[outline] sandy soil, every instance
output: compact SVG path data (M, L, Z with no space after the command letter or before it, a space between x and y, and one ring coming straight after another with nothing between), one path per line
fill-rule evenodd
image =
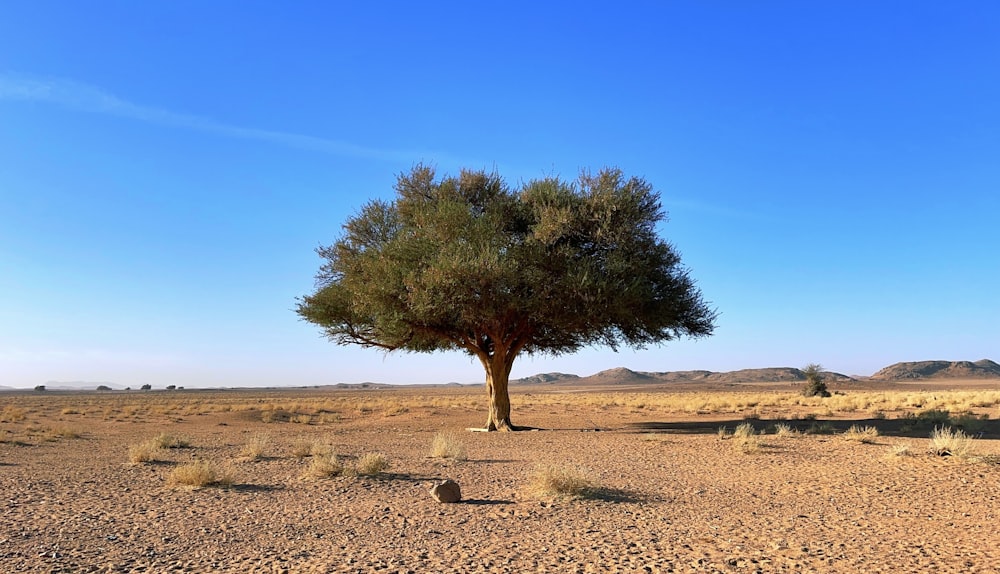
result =
M717 428L744 422L733 417L667 415L628 408L591 408L571 401L535 405L514 390L515 422L546 429L519 433L474 433L463 430L485 420L481 409L439 403L392 413L345 411L325 423L263 422L255 410L212 412L213 396L177 392L179 407L162 412L128 405L138 393L19 395L0 395L8 420L0 425L0 572L955 572L1000 572L1000 466L991 460L931 456L926 436L881 435L871 444L849 441L836 434L764 435L759 451L746 453L716 435ZM383 452L393 464L381 477L302 478L310 459L293 456L293 444L314 440L330 442L346 463L367 452ZM533 472L547 464L585 469L600 487L581 499L540 497L530 487ZM166 482L172 469L196 458L227 464L236 478L232 487L181 488ZM191 447L163 450L160 463L130 464L128 447L163 432L188 439ZM455 430L469 457L462 463L428 456L435 433ZM457 504L437 504L427 493L434 481L448 477L460 483L465 500ZM240 448L262 431L271 438L263 459L240 459ZM1000 455L1000 439L978 439L979 454ZM246 390L239 400L246 403L275 401ZM300 399L306 405L320 396L355 391L321 391ZM909 445L912 456L892 456L898 445ZM284 391L282 401L299 400L298 391ZM758 429L771 429L767 420L753 422Z

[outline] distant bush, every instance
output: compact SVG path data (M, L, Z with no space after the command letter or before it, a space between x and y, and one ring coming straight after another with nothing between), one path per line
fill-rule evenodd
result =
M98 391L109 391L113 390L108 386L104 385L100 385L95 389Z
M46 386L44 385L38 385L34 387L34 391L38 392L42 392L46 391Z
M147 391L152 389L150 388L152 388L150 384L145 384L140 387L140 390Z
M830 397L831 395L824 380L822 365L816 364L808 364L802 371L806 379L806 385L803 391L803 395L807 397L819 396L820 397Z

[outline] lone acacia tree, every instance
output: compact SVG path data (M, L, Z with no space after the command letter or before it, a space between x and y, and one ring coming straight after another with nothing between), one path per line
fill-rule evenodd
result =
M514 430L507 384L513 363L521 353L565 354L589 345L644 347L686 336L710 336L716 315L705 303L674 248L656 235L656 225L665 218L657 193L643 178L626 178L619 169L605 169L594 175L584 171L574 183L552 178L533 180L513 190L495 173L464 171L457 177L436 178L434 169L420 164L397 178L395 201L371 201L344 224L342 237L333 244L316 250L323 260L314 293L298 299L297 314L320 327L331 341L392 351L427 352L458 349L478 358L485 370L490 402L486 430Z

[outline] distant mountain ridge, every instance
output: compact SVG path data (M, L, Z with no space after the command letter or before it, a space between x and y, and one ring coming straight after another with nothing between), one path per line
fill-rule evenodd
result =
M925 361L896 363L880 370L871 376L871 379L878 380L936 379L953 378L987 378L1000 377L1000 364L988 359L984 359L975 362L965 361Z
M649 383L695 383L699 382L723 384L779 382L796 382L805 380L805 374L799 368L785 367L747 369L725 372L716 372L704 370L662 372L642 372L620 367L607 370L585 377L562 373L547 373L510 381L519 385L568 383L586 385L627 385ZM987 359L976 361L926 361L897 363L884 368L869 377L859 378L882 381L925 379L994 378L1000 378L1000 364ZM851 382L860 379L832 371L824 371L824 379L828 382Z
M640 372L620 367L603 371L587 377L560 373L539 374L521 379L512 380L510 384L549 384L568 383L590 385L619 385L663 382L674 383L690 383L699 382L729 384L731 383L799 381L805 381L805 376L799 368L784 367L753 369L746 369L728 372L716 372L704 370L662 372ZM825 380L832 382L848 382L856 379L836 372L824 372Z

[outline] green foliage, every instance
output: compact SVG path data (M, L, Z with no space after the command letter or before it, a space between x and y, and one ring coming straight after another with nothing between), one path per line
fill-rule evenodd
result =
M827 397L831 396L823 377L823 369L821 365L817 364L809 364L801 370L806 379L806 385L803 391L803 395L809 397L816 396L823 397Z
M500 379L504 397L510 368L519 353L564 354L591 345L642 347L687 336L711 335L716 314L706 305L674 248L657 235L656 227L665 219L656 191L642 178L626 178L620 170L604 169L595 175L585 172L573 183L554 178L530 181L513 190L495 173L463 170L458 177L437 178L433 169L421 165L397 178L395 201L371 201L344 224L341 239L317 251L323 260L315 292L299 299L297 314L320 327L334 343L416 352L460 349L479 359L487 370L487 382Z

